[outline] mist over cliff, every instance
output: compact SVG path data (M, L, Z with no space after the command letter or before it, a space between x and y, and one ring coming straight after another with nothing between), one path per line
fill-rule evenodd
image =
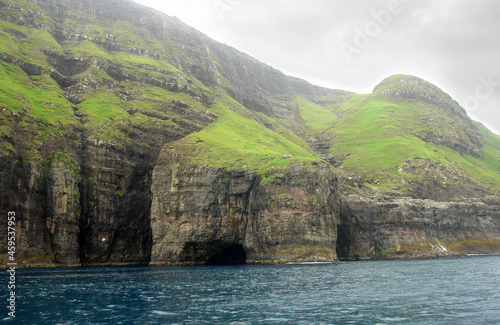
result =
M500 247L500 137L469 118L461 106L436 86L414 76L397 75L386 78L369 95L323 88L286 75L233 48L214 41L178 20L128 0L44 0L24 1L0 0L0 88L1 214L17 212L17 259L26 265L175 264L273 263L293 261L333 261L339 259L400 258L444 256L478 252L498 252ZM7 264L7 245L0 243L2 263ZM7 234L6 218L0 222L3 235Z

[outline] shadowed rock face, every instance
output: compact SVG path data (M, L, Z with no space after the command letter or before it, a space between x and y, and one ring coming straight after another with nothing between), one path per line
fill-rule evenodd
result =
M251 171L228 171L207 167L183 167L166 165L155 166L152 183L153 201L151 211L151 221L153 236L152 262L156 264L166 263L225 264L241 263L247 261L255 263L268 263L278 261L336 261L335 247L338 216L337 179L328 166L321 164L312 168L293 166L279 173L268 183L262 184L260 176Z
M466 253L491 253L498 252L500 245L500 200L496 197L490 197L479 199L467 199L460 202L437 202L429 200L423 200L403 198L389 198L385 197L371 198L350 195L342 197L341 212L341 221L338 234L337 251L340 259L350 260L380 258L415 258L459 255Z

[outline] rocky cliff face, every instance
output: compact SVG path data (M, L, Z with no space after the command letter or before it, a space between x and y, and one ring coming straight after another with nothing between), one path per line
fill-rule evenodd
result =
M167 64L155 64L154 58L162 61L168 51L148 52L129 39L133 32L124 36L124 30L103 23L130 20L157 32L162 39L175 33L175 19L155 13L153 19L146 18L151 11L130 1L89 1L85 3L70 1L1 1L0 6L2 37L1 63L2 75L1 100L2 154L2 197L1 212L15 211L18 217L16 231L18 259L28 265L64 265L134 263L148 263L151 255L150 192L152 170L162 145L202 128L214 120L215 115L205 110L212 100L209 91L178 70ZM111 59L107 51L126 55L126 60L121 62ZM140 53L147 62L128 62L129 58ZM137 32L143 37L152 38L147 29ZM6 219L1 219L2 233L6 235ZM6 242L1 242L0 251L7 252ZM108 30L104 33L99 24L104 24ZM83 45L82 52L74 48ZM185 26L177 22L177 29Z
M152 260L153 264L192 263L199 264L252 262L257 263L267 263L291 261L336 261L335 247L339 214L337 184L337 178L328 165L322 163L311 166L294 165L280 172L272 172L267 175L268 182L251 170L241 170L227 171L215 168L195 166L189 167L173 163L167 158L165 162L156 166L153 173L152 192L151 222L153 235Z
M7 215L8 211L16 212L16 258L27 263L50 263L53 261L49 253L52 249L49 238L49 230L46 226L50 226L46 219L44 212L47 208L43 201L47 196L46 187L44 183L44 170L35 164L30 164L26 162L17 162L7 157L2 157L1 161L2 167L1 176L1 209L3 215ZM7 263L7 252L6 241L2 241L2 264ZM7 218L2 218L1 223L2 231L2 235L7 236ZM71 251L72 242L65 242L65 251ZM62 230L61 224L57 229ZM67 223L61 220L60 224ZM62 182L64 177L60 175ZM58 218L61 219L61 213Z
M405 198L399 199L384 197L364 197L352 195L342 197L341 212L341 223L338 236L337 249L340 258L348 260L382 258L416 258L460 255L466 253L493 253L498 252L500 245L500 201L498 197L488 197L480 199L469 199L458 202L440 202Z
M149 210L151 202L149 194L149 185L151 165L147 162L152 158L131 148L125 151L120 149L104 145L96 146L90 145L82 153L82 170L80 174L82 178L80 184L82 205L81 206L80 224L81 234L79 239L81 260L84 264L107 263L147 263L150 257L151 235L151 230L149 222Z
M49 210L44 212L46 224L48 244L54 260L56 263L77 265L79 262L80 253L79 248L80 229L79 225L81 212L79 186L78 187L79 180L76 171L76 167L71 165L71 161L66 157L59 157L59 159L52 162L48 173L46 186L47 192L47 209Z

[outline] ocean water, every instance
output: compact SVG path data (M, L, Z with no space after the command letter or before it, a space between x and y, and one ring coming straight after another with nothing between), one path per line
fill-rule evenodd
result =
M4 324L301 324L500 324L500 256L478 256L458 259L400 261L369 261L320 264L259 266L255 265L171 267L110 267L18 270L16 277L16 319L7 317L7 302L0 318ZM2 296L6 302L8 276L1 270Z

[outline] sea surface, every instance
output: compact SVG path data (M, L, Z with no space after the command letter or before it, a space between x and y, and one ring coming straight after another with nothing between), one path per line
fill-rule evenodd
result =
M16 319L7 317L7 302L3 308L0 322L7 324L500 324L500 256L476 256L466 258L433 260L344 262L329 264L294 264L265 266L251 265L229 266L151 267L109 267L40 269L18 270L16 276ZM8 277L6 271L1 270L2 296L6 303Z

